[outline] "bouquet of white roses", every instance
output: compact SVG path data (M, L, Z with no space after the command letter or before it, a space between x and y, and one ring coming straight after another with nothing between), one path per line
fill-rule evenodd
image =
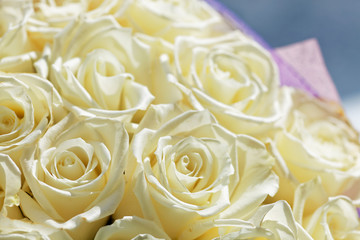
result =
M22 1L0 0L0 239L300 239L360 239L360 224L357 209L360 203L360 146L358 134L347 121L339 104L321 98L309 83L283 85L286 80L281 64L285 64L276 54L237 22L216 1L186 0L46 0Z

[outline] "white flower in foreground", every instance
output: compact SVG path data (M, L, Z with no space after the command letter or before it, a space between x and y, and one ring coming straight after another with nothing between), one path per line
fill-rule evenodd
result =
M64 111L60 97L52 85L46 80L35 75L27 74L0 74L0 153L8 154L17 165L19 165L19 160L24 150L28 148L34 148L40 136L42 136L48 127L63 117Z
M57 124L50 128L40 140L37 151L26 155L21 164L29 189L23 189L29 193L20 192L20 198L21 208L25 216L35 223L42 224L67 231L74 239L88 239L93 238L100 227L106 224L111 214L113 214L123 195L125 183L123 177L128 149L129 139L122 123L114 120L93 118L80 120L70 114Z
M170 71L169 81L173 82L183 94L183 98L193 109L208 109L223 126L235 133L248 134L259 137L273 129L273 125L282 115L282 104L286 103L282 92L279 88L279 79L277 67L269 53L257 43L239 32L233 32L220 37L201 39L190 36L178 37L175 42L174 58L175 74Z
M176 37L182 35L189 35L203 37L208 37L216 34L214 26L222 22L221 16L211 7L204 1L194 0L155 0L133 0L120 19L121 23L134 29L134 31L144 33L156 37L160 37L169 41L173 42Z
M81 18L74 22L57 35L54 41L49 62L50 66L50 74L49 78L54 84L68 107L78 115L113 117L129 121L138 110L145 110L153 99L153 97L145 86L137 83L149 78L150 66L148 47L132 37L131 29L123 28L111 17L102 17L94 20ZM39 64L39 69L45 76L47 71L46 66Z
M147 239L151 240L160 239L171 239L167 235L163 230L163 229L153 222L149 220L144 219L134 216L127 216L123 218L116 220L112 225L105 226L100 229L95 237L95 240L106 240L115 239L119 240L138 239Z
M300 183L304 183L320 176L322 185L329 196L334 196L345 193L354 198L359 198L359 187L351 187L360 184L360 146L358 138L358 134L348 123L341 112L339 107L323 102L295 89L291 89L292 96L291 101L292 106L288 114L282 123L283 129L275 135L274 140L270 140L269 148L274 154L278 160L278 168L277 172L280 177L280 189L275 199L286 199L289 203L293 202L293 197L296 186Z
M160 125L159 129L144 129L134 135L131 146L133 157L129 159L129 164L133 163L135 170L130 166L126 171L127 185L124 198L114 216L116 218L135 215L156 222L173 239L192 239L201 236L214 226L213 219L234 218L245 218L255 211L268 195L273 195L277 190L278 178L272 171L273 160L266 150L263 144L253 138L243 135L236 136L217 124L212 115L206 111L188 111ZM151 111L152 118L144 117L142 121L161 120L167 119L166 113L173 115L171 109L158 107ZM152 111L158 111L158 116ZM140 122L140 126L147 125Z

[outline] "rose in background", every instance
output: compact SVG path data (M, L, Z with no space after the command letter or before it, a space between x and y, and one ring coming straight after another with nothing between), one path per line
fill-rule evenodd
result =
M120 16L119 21L122 25L130 27L136 32L144 33L155 37L159 37L171 42L173 42L177 36L184 35L189 35L201 37L208 37L217 35L223 32L226 26L219 14L204 1L180 0L158 0L154 1L150 0L132 0L124 14Z
M274 162L263 144L251 137L243 135L236 136L217 124L212 115L206 111L189 111L174 117L172 107L158 105L155 109L149 108L149 115L145 115L139 126L153 126L153 129L145 128L134 135L131 145L131 154L126 174L127 184L124 197L113 218L120 219L126 216L136 216L153 221L166 232L170 238L189 239L200 237L208 238L217 236L215 222L222 219L233 218L244 219L250 216L262 203L267 196L275 194L277 190L278 179L271 169ZM153 124L154 119L159 122Z
M276 173L280 176L280 189L274 199L284 199L292 204L293 200L294 192L299 183L305 183L319 176L321 180L321 184L328 196L335 196L341 194L347 194L356 200L359 196L359 189L352 186L358 186L359 181L360 159L360 147L358 138L358 134L348 123L343 115L339 106L319 100L301 91L288 88L291 93L291 107L279 124L283 128L275 136L273 140L269 140L269 149L274 155L278 161ZM319 202L323 200L319 197L313 199L312 205L305 210L311 212L319 206Z
M0 71L9 72L17 72L21 73L26 72L31 73L36 71L32 63L37 60L41 54L41 50L29 35L26 28L29 18L31 12L30 7L31 6L30 2L25 1L20 4L16 1L1 1L0 4Z
M57 124L51 127L40 140L37 149L26 154L21 162L22 170L27 184L23 186L23 191L19 192L21 209L25 216L35 223L61 230L65 230L75 239L88 239L93 238L100 227L106 224L110 216L115 210L123 195L124 189L124 184L123 172L125 168L129 141L128 135L122 123L114 120L95 118L80 120L70 114Z
M80 18L55 37L49 56L45 55L43 59L48 58L49 70L47 65L39 61L39 71L45 77L50 70L49 78L61 95L67 107L78 115L85 116L97 116L117 118L127 122L131 122L133 117L139 110L145 110L153 99L153 97L146 87L136 82L147 80L151 71L148 47L132 37L131 29L123 28L111 17L102 17L95 20Z
M0 73L0 153L9 155L16 164L20 166L20 161L22 153L30 148L34 148L38 140L50 126L59 121L62 117L66 115L61 98L51 83L46 80L35 75L27 74L10 74Z
M235 133L249 134L261 138L274 128L274 124L281 116L283 112L282 105L286 104L284 93L280 89L277 67L269 53L253 40L238 32L231 32L220 37L201 39L190 36L182 36L177 38L175 42L173 63L169 57L168 63L168 80L174 84L183 95L182 101L186 102L192 109L208 109L223 126Z
M104 0L96 1L98 0L66 1L38 0L32 2L31 8L32 12L29 22L27 26L27 30L34 41L42 48L48 43L52 43L55 35L64 29L69 24L80 16L92 19L108 15L112 15L116 17L122 14L130 1L128 0Z

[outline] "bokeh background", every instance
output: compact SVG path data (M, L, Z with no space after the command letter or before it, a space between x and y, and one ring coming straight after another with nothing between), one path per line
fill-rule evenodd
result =
M271 46L275 48L311 38L317 38L327 67L340 95L345 110L353 125L360 131L360 0L346 0L342 1L336 0L239 0L219 0L222 4L226 6L242 19L253 29Z

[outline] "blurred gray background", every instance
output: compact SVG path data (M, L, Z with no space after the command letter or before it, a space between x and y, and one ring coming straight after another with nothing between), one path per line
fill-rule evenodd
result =
M360 127L360 0L278 0L218 0L230 9L242 19L264 39L271 46L275 48L311 38L317 38L319 43L329 72L334 81L342 100L347 113L355 125Z

